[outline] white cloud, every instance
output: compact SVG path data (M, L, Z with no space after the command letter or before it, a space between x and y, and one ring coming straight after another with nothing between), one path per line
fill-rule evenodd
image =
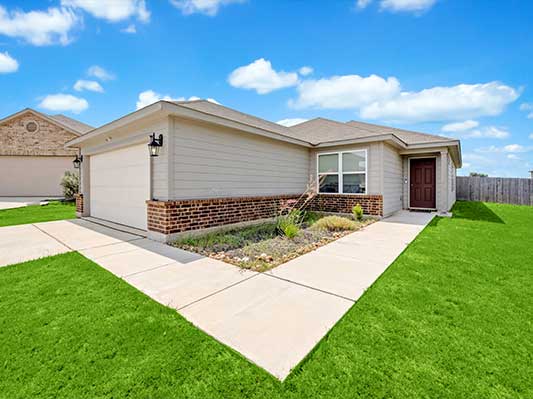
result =
M307 76L313 73L314 71L315 70L311 67L307 66L303 66L298 70L299 74L303 76Z
M385 79L376 75L371 75L367 77L362 77L358 75L345 75L343 76L335 76L318 80L307 80L301 83L297 88L299 95L297 99L289 102L292 107L299 108L356 109L380 100L388 99L396 97L400 91L400 83L396 78L392 77Z
M238 88L251 89L255 90L259 94L266 94L275 90L296 85L299 81L297 73L293 72L275 71L272 67L271 62L261 58L248 65L243 66L236 69L229 75L228 82L233 86Z
M7 52L1 53L0 51L0 74L12 73L17 71L19 66L19 64L17 60L12 57Z
M466 120L466 121L447 124L443 126L441 130L444 132L459 132L466 131L479 126L479 122L472 120Z
M492 126L488 126L481 129L477 129L466 133L464 137L467 138L486 138L503 139L507 138L511 135L507 130L500 128Z
M154 103L162 100L167 101L192 101L201 100L201 98L196 96L192 96L188 98L182 97L175 98L169 95L162 95L152 90L147 90L140 93L138 97L138 100L136 104L136 108L139 109L145 107ZM221 104L213 98L208 98L205 100L217 104Z
M380 10L395 12L406 12L421 13L430 9L438 0L382 0L379 2ZM357 8L362 9L366 8L371 4L373 0L357 0L356 4Z
M506 106L517 99L520 94L517 90L498 82L491 82L483 84L461 84L449 87L436 87L416 92L403 92L394 98L379 100L362 108L360 113L363 118L370 119L378 119L403 123L410 122L410 123L459 119L465 119L482 116L493 116L501 114Z
M395 12L413 12L418 13L423 12L431 8L436 2L436 0L382 0L380 3L380 9Z
M520 106L520 110L523 111L533 111L533 104L531 103L522 103ZM528 119L533 119L533 112L529 112L527 116Z
M86 90L90 91L103 93L104 91L103 87L99 83L95 81L85 80L77 80L73 87L75 91L80 91Z
M220 7L231 4L240 3L244 3L246 0L170 0L171 4L182 11L183 14L188 15L198 13L210 16L214 16L219 12Z
M54 94L52 95L48 95L40 102L39 107L50 111L60 112L69 111L77 114L87 109L89 106L88 102L84 99L68 94Z
M529 136L530 137L528 138L533 140L533 134L532 132Z
M508 154L507 157L508 159L515 160L520 160L522 159L515 154Z
M136 26L134 24L130 24L125 28L121 29L121 32L126 33L133 34L137 33Z
M154 103L161 100L172 101L177 101L177 100L168 95L162 95L151 90L147 90L140 93L138 97L138 100L136 104L136 108L139 109L145 107Z
M32 11L26 12L18 10L8 12L5 7L0 6L0 34L12 37L21 38L27 42L37 46L58 44L66 45L71 42L70 31L81 22L80 18L71 10L63 8L50 8L45 11Z
M474 128L479 126L479 122L472 120L467 120L467 121L455 123L451 123L443 126L442 131L452 133L456 136L463 138L485 138L504 139L509 137L510 133L506 129L493 126L481 127L483 128L475 129Z
M81 9L94 16L94 17L104 19L110 22L116 22L125 20L135 16L140 22L148 22L150 18L150 13L146 7L145 0L61 0L62 6Z
M363 9L367 7L373 0L357 0L356 5L358 8Z
M115 79L115 75L112 73L97 65L94 65L89 68L87 72L88 76L94 77L99 79L103 81L106 81Z
M528 147L518 144L510 144L502 147L498 147L493 145L488 147L484 147L476 149L476 152L485 153L521 153L528 152L533 150L533 146Z
M288 127L296 125L307 121L309 119L297 118L288 118L279 121L275 123Z

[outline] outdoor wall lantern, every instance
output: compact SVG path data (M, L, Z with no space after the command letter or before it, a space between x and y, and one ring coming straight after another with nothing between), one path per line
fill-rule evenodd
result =
M150 134L150 141L148 145L149 151L151 157L157 157L159 154L160 148L162 147L163 143L163 136L161 133L157 139L155 133Z
M73 159L73 164L75 169L79 169L83 160L83 155L78 156L77 154L74 160Z

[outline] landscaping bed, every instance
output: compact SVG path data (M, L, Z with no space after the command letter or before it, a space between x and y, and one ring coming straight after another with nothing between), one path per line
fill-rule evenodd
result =
M337 216L327 216L312 212L306 212L293 216L288 215L275 221L256 225L194 236L185 237L171 244L176 247L226 262L240 267L257 271L264 271L270 269L336 240L373 222L374 219L357 220L356 218Z

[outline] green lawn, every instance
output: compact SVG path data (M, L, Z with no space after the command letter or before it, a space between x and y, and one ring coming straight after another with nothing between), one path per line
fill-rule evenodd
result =
M355 398L359 397L400 398L533 398L533 207L458 202L453 219L441 218L432 222L283 384L192 326L173 311L154 302L125 283L75 252L0 269L0 398L52 397L77 398L115 397L164 398Z
M75 212L75 204L73 203L55 201L43 206L39 205L32 205L20 208L0 210L0 227L41 222L60 220L68 219L72 219L76 217Z

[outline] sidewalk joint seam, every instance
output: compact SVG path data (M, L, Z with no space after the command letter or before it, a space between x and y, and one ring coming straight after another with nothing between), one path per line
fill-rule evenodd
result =
M76 251L76 250L60 240L44 230L40 228L35 224L30 224L35 228L51 238L59 243L71 251Z
M194 301L190 303L175 309L178 311L182 310L199 302L209 298L233 287L260 275L262 273L258 273L239 281L229 285L229 286L223 288L205 296Z
M306 288L326 294L340 298L354 303L357 301L353 299L339 294L337 294L327 291L314 287L301 283L296 282L292 280L284 278L266 272L261 274L263 274L263 275L278 279L286 282Z
M174 264L179 264L178 262L174 261L171 262L151 268L140 271L125 275L121 276L120 278L124 279L133 276L147 272L151 271L167 266Z

